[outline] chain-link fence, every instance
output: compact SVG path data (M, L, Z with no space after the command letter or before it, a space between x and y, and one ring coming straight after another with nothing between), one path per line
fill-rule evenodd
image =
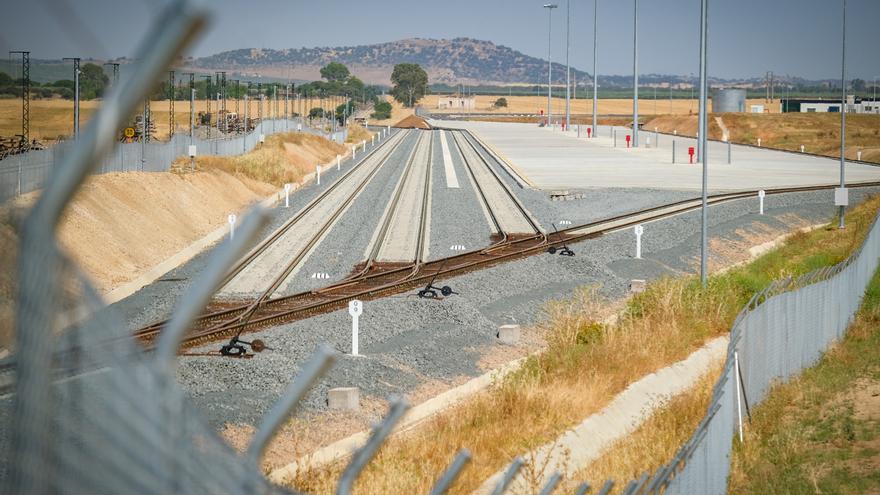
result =
M786 381L817 362L831 344L841 339L856 313L880 258L880 229L876 218L862 246L845 261L798 277L777 281L752 298L738 316L731 330L729 349L723 371L715 386L712 401L705 416L693 435L681 448L673 459L654 473L630 482L623 493L726 494L732 443L750 409L763 400L773 384Z
M176 134L168 141L158 141L143 143L125 143L117 145L110 153L100 158L92 173L99 174L113 172L167 172L175 160L188 155L190 143L196 146L198 156L210 155L229 156L246 153L258 144L260 136L283 132L299 131L322 135L340 143L344 142L347 136L347 129L329 135L307 125L298 119L271 119L260 122L253 131L247 134L215 139L202 139L195 137L191 140L188 134ZM0 161L0 202L42 188L55 165L62 162L66 153L76 144L72 141L64 141L50 148L10 156Z

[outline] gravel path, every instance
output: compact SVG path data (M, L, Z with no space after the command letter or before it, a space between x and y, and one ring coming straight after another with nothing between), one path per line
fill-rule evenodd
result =
M320 242L313 253L303 264L298 277L292 277L286 292L294 293L325 286L331 282L341 280L350 274L354 266L365 259L365 251L379 223L386 204L402 174L406 159L412 151L418 137L418 133L411 133L392 155L387 163L374 177L337 223ZM309 278L314 273L328 273L330 280L318 280Z
M459 151L468 165L470 173L485 195L485 200L489 203L502 232L510 234L517 233L534 234L535 230L519 209L514 201L510 198L505 189L497 180L495 176L465 139L459 132L453 132L454 140Z
M370 180L373 173L385 163L384 157L393 150L394 145L406 136L397 135L388 141L385 148L370 156L341 180L336 182L335 187L309 209L297 213L300 217L293 228L289 229L270 245L219 291L218 298L237 299L256 296L267 290L281 269L301 255L305 256L309 250L309 243L334 217L348 198L354 194L363 183ZM299 263L277 289L281 294L286 293L290 284L287 280L296 275L302 263ZM332 186L325 181L321 187L327 189Z
M430 197L425 197L425 189L430 186L430 175L431 159L431 133L418 132L419 137L409 170L401 185L399 200L390 212L390 222L378 250L376 261L401 262L411 262L415 260L417 247L421 240L422 211L424 207L430 208Z
M463 245L467 251L489 245L492 232L487 219L479 205L479 199L465 168L461 154L451 140L451 134L445 131L434 131L434 164L443 163L442 148L438 145L441 133L446 133L451 162L459 187L455 188L447 187L444 167L433 166L432 189L432 206L429 260L439 259L455 253L450 252L451 245Z

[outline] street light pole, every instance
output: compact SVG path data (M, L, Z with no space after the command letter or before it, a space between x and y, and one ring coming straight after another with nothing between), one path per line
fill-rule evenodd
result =
M846 0L843 1L842 49L841 86L841 123L840 136L841 140L840 151L840 187L842 191L845 187L845 160L846 138L845 134L846 128L846 32ZM839 209L839 229L845 228L845 212L846 206L840 204Z
M566 76L566 111L565 128L567 131L570 127L570 119L571 115L570 108L570 93L571 81L569 56L570 44L570 0L566 0Z
M638 98L639 94L638 81L638 0L634 0L634 75L633 80L634 88L633 111L633 135L632 144L633 148L637 148L639 143L638 104Z
M702 176L701 237L701 283L705 287L707 283L708 271L707 263L708 251L707 183L708 170L707 131L707 68L708 0L701 0L700 56L700 100L699 115L700 119L699 140L701 150Z
M597 54L598 56L597 41L598 37L597 32L598 23L597 19L598 7L598 0L594 0L594 29L593 52L593 97L592 120L592 136L597 137L597 89L598 85L597 72Z
M558 8L558 4L546 4L542 6L548 10L548 84L547 125L550 126L552 118L551 98L552 86L552 49L551 51L552 43L552 9Z

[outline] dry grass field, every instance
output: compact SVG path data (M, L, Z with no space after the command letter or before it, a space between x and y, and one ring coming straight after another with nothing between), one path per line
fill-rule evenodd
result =
M806 152L839 158L840 140L839 124L840 114L807 113L794 113L770 115L762 114L724 113L726 114L711 114L709 134L712 139L722 139L722 131L715 118L719 116L730 132L730 140L735 143L756 144L760 137L762 146L793 151L799 151L802 144ZM847 115L847 159L856 159L858 152L862 151L862 160L880 163L880 115ZM645 122L644 128L650 130L657 128L662 132L672 133L675 129L681 135L695 135L697 126L697 116L660 116Z
M72 100L54 99L39 99L30 101L30 136L47 143L73 134L73 104ZM21 109L22 103L20 99L0 99L0 136L12 136L21 132ZM152 101L150 106L156 126L158 139L167 139L170 127L169 114L169 101ZM188 101L175 101L175 120L176 132L188 132L190 123L190 106ZM101 100L81 101L80 110L80 125L82 130L94 111L102 104ZM291 103L291 111L302 114L308 112L308 108L318 106L318 100L301 100ZM254 117L258 116L258 102L250 99L248 115ZM196 113L206 111L206 101L200 100L195 103ZM268 100L263 107L263 117L267 118L272 116ZM227 100L227 110L236 112L236 101ZM239 102L238 110L243 116L244 110L244 102ZM279 112L283 113L283 102L279 101L278 106ZM217 111L216 103L212 102L212 110Z
M378 120L369 119L369 124L374 125L393 125L414 113L414 109L405 107L390 96L386 94L385 100L392 104L392 113L390 119Z
M514 113L537 113L541 110L546 110L547 100L546 96L504 96L508 102L508 107L496 109L493 104L501 96L477 95L475 112ZM640 95L639 105L640 113L644 115L667 114L677 114L681 115L696 114L698 109L698 100L690 100L662 98L658 91L657 100L653 100L653 93ZM600 99L598 103L598 112L604 115L615 115L632 113L632 99ZM425 109L435 113L462 113L460 109L437 109L438 95L430 95L423 98L420 103ZM587 99L571 99L572 113L579 114L592 114L592 99ZM554 115L561 115L565 109L565 98L554 97L551 102ZM778 102L771 105L764 106L772 112L778 112L779 106ZM765 104L763 99L747 100L747 107L752 104Z

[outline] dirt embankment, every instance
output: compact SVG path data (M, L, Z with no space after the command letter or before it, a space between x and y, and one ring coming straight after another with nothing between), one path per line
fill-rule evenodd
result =
M720 117L729 131L731 142L755 145L760 137L762 146L800 152L800 146L804 146L806 152L839 158L840 142L840 114L797 113L773 114L721 113L710 115L709 121L710 127L708 136L712 139L722 139L722 132L716 121L716 117ZM880 163L880 117L869 115L848 115L846 137L847 145L846 158L855 160L860 150L862 160ZM642 129L652 130L656 127L662 132L672 133L676 129L680 135L695 136L697 125L697 116L676 116L668 115L657 117L646 122Z
M60 244L90 277L101 292L107 292L134 279L207 234L226 224L228 214L241 211L272 194L284 183L299 181L318 164L325 163L346 152L344 147L317 136L298 134L283 134L270 137L264 146L244 155L232 157L200 157L196 173L118 173L93 176L88 179L67 209L59 230ZM13 219L36 201L40 192L34 192L0 207L0 247L4 254L0 263L0 320L8 322L15 288L15 253L18 241ZM189 160L185 158L179 168L188 170Z

